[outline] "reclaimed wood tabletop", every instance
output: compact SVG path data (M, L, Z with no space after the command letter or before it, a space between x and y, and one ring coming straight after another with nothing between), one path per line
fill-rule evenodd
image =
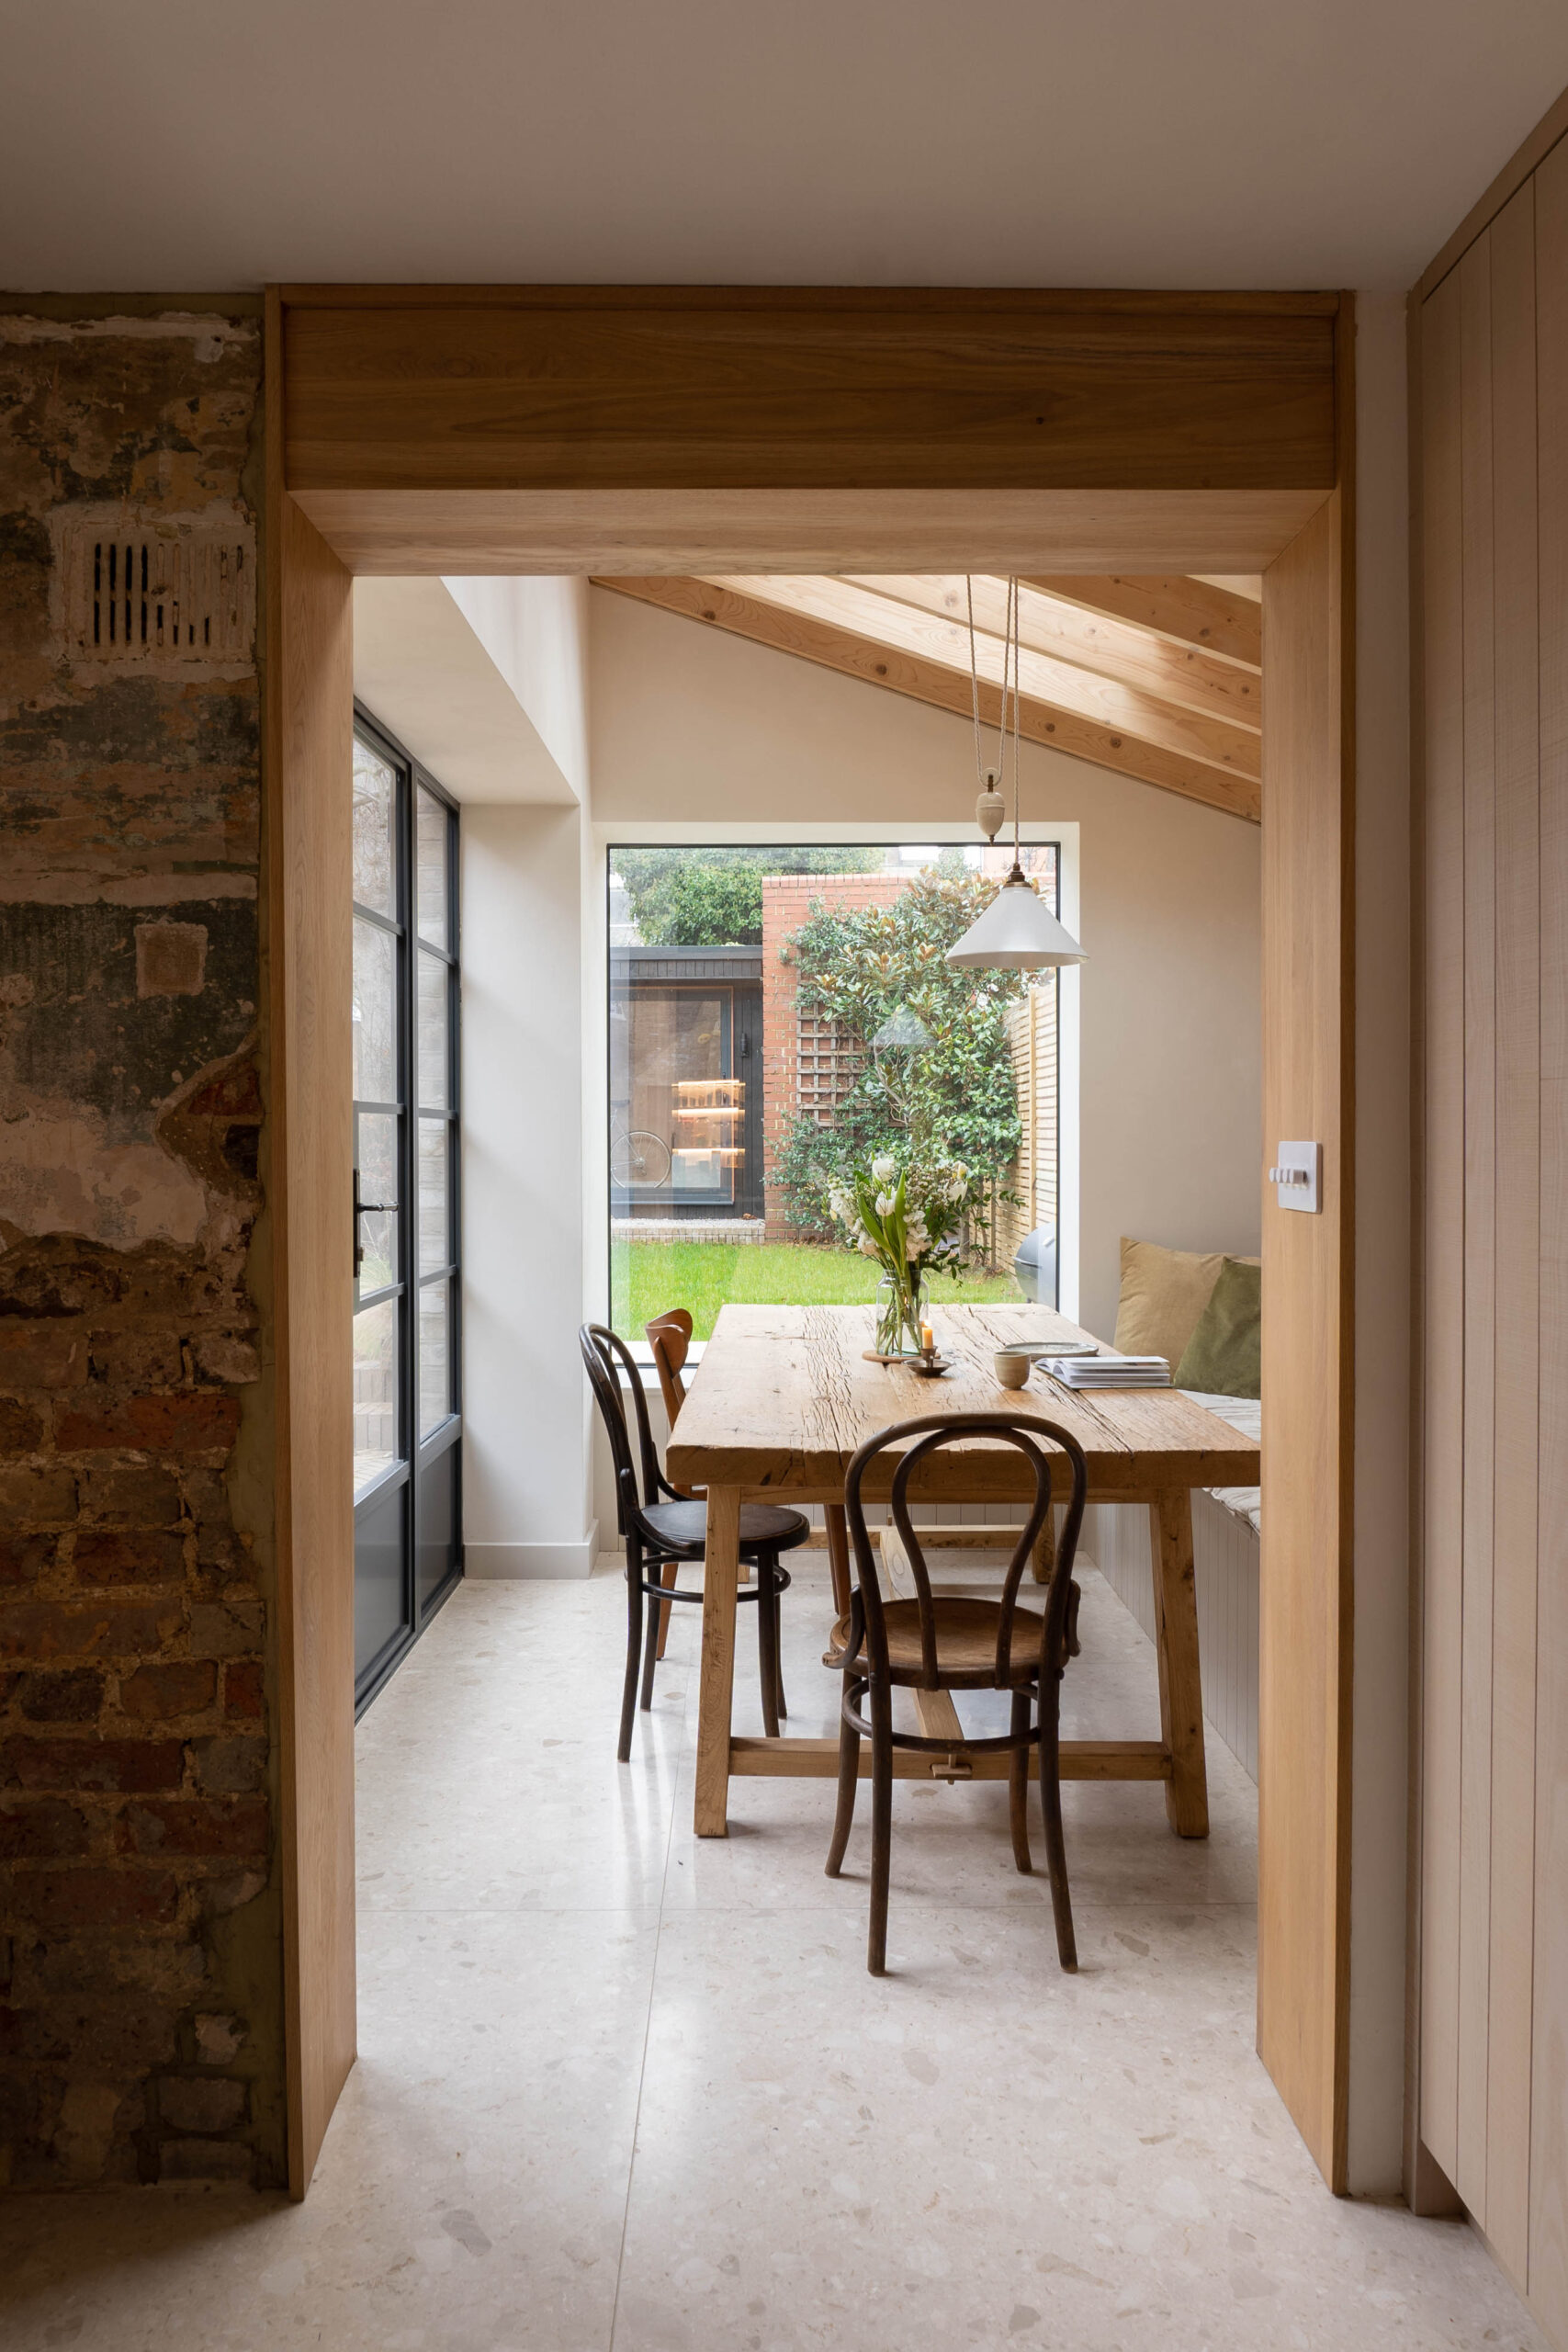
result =
M1017 1345L1082 1347L1089 1337L1051 1308L1023 1304L938 1306L931 1315L938 1351L953 1368L939 1380L872 1360L874 1317L870 1306L725 1306L671 1435L666 1466L672 1484L706 1490L707 1518L695 1810L698 1835L725 1836L732 1775L831 1777L837 1772L837 1740L735 1737L730 1728L740 1503L767 1498L825 1505L837 1602L845 1600L849 1572L843 1529L844 1475L855 1452L881 1429L923 1413L1005 1410L1054 1422L1076 1437L1087 1456L1089 1499L1148 1507L1161 1714L1161 1739L1063 1742L1064 1778L1162 1780L1170 1826L1181 1836L1206 1836L1208 1824L1190 1510L1191 1488L1258 1484L1259 1445L1172 1387L1073 1392L1037 1365L1021 1392L1000 1387L991 1360L997 1350ZM935 1454L910 1487L914 1502L991 1504L1023 1498L1026 1475L1017 1453L986 1441ZM990 1758L966 1759L957 1740L947 1774L984 1777ZM903 1756L900 1771L936 1770L918 1756Z

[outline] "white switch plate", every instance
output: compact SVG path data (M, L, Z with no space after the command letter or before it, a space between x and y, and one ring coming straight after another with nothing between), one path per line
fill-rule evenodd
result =
M1315 1141L1282 1141L1278 1145L1275 1163L1269 1170L1269 1181L1274 1184L1280 1207L1310 1214L1319 1213L1321 1206L1323 1147Z

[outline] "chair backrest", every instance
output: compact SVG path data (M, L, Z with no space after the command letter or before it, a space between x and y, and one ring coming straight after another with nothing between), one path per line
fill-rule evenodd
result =
M1009 1687L1017 1597L1023 1572L1054 1503L1054 1464L1063 1461L1071 1476L1066 1512L1046 1592L1043 1641L1045 1660L1060 1665L1066 1654L1072 1571L1087 1496L1087 1464L1080 1444L1067 1430L1039 1418L998 1413L926 1415L890 1426L867 1441L853 1456L845 1476L846 1520L858 1569L858 1594L863 1609L867 1645L874 1670L888 1670L886 1638L876 1554L866 1523L863 1487L868 1471L883 1453L898 1453L889 1493L890 1510L911 1567L919 1617L924 1688L937 1689L937 1614L921 1543L908 1513L910 1481L931 1454L948 1446L971 1446L982 1437L1011 1446L1026 1460L1032 1473L1033 1502L1005 1571L993 1674L997 1688ZM994 1489L975 1498L995 1500ZM852 1633L851 1655L858 1648L858 1638ZM943 1500L962 1499L946 1490Z
M669 1423L672 1430L686 1393L682 1371L687 1359L693 1330L693 1318L689 1311L679 1307L668 1311L646 1324L645 1331L651 1347Z
M592 1386L610 1442L615 1475L618 1530L625 1536L642 1504L657 1502L659 1492L658 1465L643 1386L637 1367L624 1341L614 1331L596 1324L586 1324L580 1329L580 1345ZM622 1398L619 1371L623 1368L629 1378L637 1431L641 1473L640 1491Z

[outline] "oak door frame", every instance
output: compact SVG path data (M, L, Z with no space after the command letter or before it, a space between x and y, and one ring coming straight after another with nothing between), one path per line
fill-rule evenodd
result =
M278 1664L290 2191L302 2198L355 2051L350 1296L348 1245L349 763L354 572L777 571L1263 571L1269 683L1264 715L1264 1088L1267 1136L1314 1134L1325 1143L1324 1213L1311 1219L1280 1212L1262 1181L1266 1312L1260 1744L1258 2049L1327 2184L1345 2188L1348 2078L1353 1311L1353 307L1349 296L894 293L830 289L288 288L269 293L265 907L269 1160L276 1347ZM1206 401L1246 442L1244 461L1221 461ZM581 430L560 377L584 372ZM729 372L705 379L717 341Z

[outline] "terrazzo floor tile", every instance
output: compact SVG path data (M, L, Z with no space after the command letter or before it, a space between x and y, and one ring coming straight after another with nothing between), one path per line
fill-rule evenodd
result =
M1066 1792L1068 1851L1082 1968L1070 1979L1056 1967L1044 1878L1015 1872L999 1787L898 1785L886 1980L865 1974L867 1802L839 1883L824 1878L830 1782L738 1781L725 1841L691 1835L699 1621L680 1612L627 1767L614 1759L625 1620L618 1566L576 1585L463 1585L359 1727L360 2057L331 2126L308 2201L163 2190L12 2200L1 2218L0 2344L16 2352L1545 2352L1472 2232L1329 2198L1253 2052L1255 1791L1227 1750L1210 1735L1211 1838L1174 1839L1157 1787L1079 1785ZM1150 1736L1158 1719L1152 1649L1106 1587L1085 1574L1085 1653L1067 1681L1068 1734ZM825 1560L799 1555L783 1617L792 1731L833 1731L840 1685L820 1664L831 1615ZM761 1729L750 1611L738 1643L736 1726Z
M614 2352L725 2345L742 2352L944 2352L1046 2345L1085 2352L1168 2352L1200 2346L1387 2352L1537 2342L1469 2231L1328 2199L1251 2049L1253 1918L1248 1908L1213 1905L1184 1915L1128 1907L1079 1913L1082 1973L1065 1979L1029 1918L912 1905L892 1918L893 1974L879 1983L864 1973L863 1937L830 1915L690 1914L661 1932Z

